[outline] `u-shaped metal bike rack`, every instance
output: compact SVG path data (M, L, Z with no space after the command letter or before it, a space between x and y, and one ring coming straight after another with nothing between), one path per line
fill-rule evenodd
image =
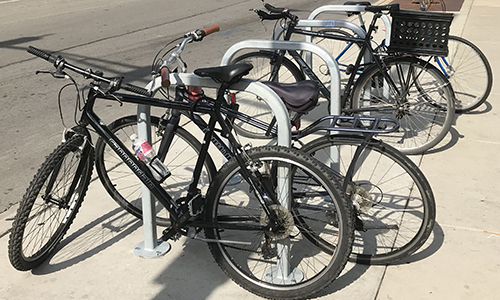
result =
M326 5L320 7L316 9L309 15L308 20L315 20L320 13L331 12L365 12L365 6L351 5ZM390 44L391 26L391 19L385 13L381 17L386 31L385 36L385 43L387 46ZM356 26L364 32L364 31L359 25L349 22ZM359 32L352 30L357 34ZM349 29L349 27L343 27ZM305 39L309 42L310 40ZM364 38L364 33L363 36Z
M331 75L331 89L330 110L331 114L340 114L340 78L338 66L331 54L322 47L318 45L306 42L266 40L247 40L235 44L227 50L222 59L221 65L228 65L232 60L236 53L244 49L275 50L289 50L304 51L318 55L326 64ZM288 282L286 283L300 282L303 278L303 272L297 268L291 269L289 245L280 243L277 250L282 254L276 265L266 270L266 280L277 283ZM291 203L280 203L289 210ZM279 128L283 125L277 119L278 129L278 134L280 134ZM278 185L283 184L291 184L288 180L282 183L278 182ZM275 107L270 106L275 115ZM282 275L287 273L287 277ZM288 197L280 199L288 199Z
M331 114L340 114L340 78L338 66L331 54L321 46L307 42L293 41L261 40L246 40L235 44L228 49L222 58L221 65L225 65L229 64L237 52L245 49L276 50L290 50L305 51L308 53L313 53L319 56L326 64L331 75L331 91L330 108ZM273 107L270 108L274 111Z
M170 250L170 244L157 239L155 201L147 187L141 184L142 201L143 221L144 241L136 245L133 252L138 256L145 258L153 258L161 256ZM244 91L258 95L272 108L278 122L278 144L289 148L291 137L290 121L284 104L274 91L262 83L246 79L243 79L232 87L232 89ZM170 78L171 84L175 85L198 86L209 88L217 88L221 85L208 78L202 78L194 74L188 73L171 73ZM140 138L143 138L151 142L150 121L150 106L144 105L138 105L137 111L138 121L138 134ZM145 88L152 90L158 89L161 85L161 78L157 77L154 81L150 82ZM286 181L280 184L288 184Z

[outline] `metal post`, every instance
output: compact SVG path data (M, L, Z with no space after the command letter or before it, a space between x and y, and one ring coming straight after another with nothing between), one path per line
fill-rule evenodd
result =
M135 255L145 258L155 258L163 255L169 251L171 247L169 243L157 239L155 199L147 187L143 184L141 184L143 221L144 241L136 245L134 249ZM137 111L138 123L138 134L139 138L146 139L151 145L150 106L142 105L138 105Z
M306 42L286 41L252 40L247 40L235 44L227 50L222 59L221 65L225 65L229 64L236 53L244 49L260 49L283 50L294 50L311 52L319 56L327 64L331 77L331 97L330 101L332 114L340 114L340 78L338 66L331 54L322 47L318 45ZM280 242L278 245L278 250L281 255L277 262L276 266L271 267L265 271L265 277L267 281L279 284L286 283L288 284L301 282L303 278L303 272L297 268L291 270L290 259L290 245L286 242ZM278 191L285 194L278 195L278 199L285 199L281 204L288 209L291 209L288 196L291 191L291 178L282 174L288 174L286 166L277 168L281 170L282 176L278 176ZM278 131L284 125L277 117ZM285 189L281 189L281 187L289 187ZM288 120L288 131L290 124ZM273 114L275 111L272 106Z

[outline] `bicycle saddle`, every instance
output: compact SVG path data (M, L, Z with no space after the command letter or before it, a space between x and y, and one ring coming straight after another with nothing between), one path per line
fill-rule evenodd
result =
M318 101L319 95L319 85L315 82L310 80L300 81L301 82L293 83L263 82L262 83L266 85L274 91L283 101L288 109L295 112L301 113L305 113L313 109L316 105Z
M242 77L248 74L253 67L253 65L249 64L235 64L237 65L232 65L217 67L204 68L196 69L193 73L201 77L209 77L215 80L215 81L222 82L230 84L238 82Z
M344 5L349 5L366 6L371 6L371 3L367 1L348 1L343 4ZM347 14L349 17L353 15L358 15L361 13L359 12L354 12L350 11L352 12L347 12Z
M370 2L366 1L348 1L343 4L344 5L355 5L366 6L370 6L371 4Z

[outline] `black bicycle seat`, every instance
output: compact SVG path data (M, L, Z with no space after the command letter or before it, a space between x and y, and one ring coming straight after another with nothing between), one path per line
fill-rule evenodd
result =
M237 64L231 65L226 66L205 68L196 69L193 73L201 77L210 77L216 81L231 84L238 82L242 77L248 74L253 67L253 65L249 64Z
M370 6L371 4L370 2L366 1L348 1L343 4L344 5L353 5L366 6Z
M370 6L371 4L370 2L366 1L348 1L343 4L345 5L349 5L366 6ZM353 15L358 15L362 12L357 12L349 11L351 12L347 12L347 14L349 17Z
M319 95L319 86L316 82L308 80L293 83L264 82L262 82L274 91L283 101L288 109L295 112L301 113L305 113L313 109L316 105L318 101Z

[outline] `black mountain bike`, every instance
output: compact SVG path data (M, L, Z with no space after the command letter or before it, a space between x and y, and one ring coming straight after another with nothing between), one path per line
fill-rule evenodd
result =
M251 69L252 65L243 65L202 69L195 71L201 76L207 76L220 83L216 99L206 97L196 102L179 102L149 97L149 91L123 82L121 78L106 78L101 73L71 65L61 58L30 46L28 51L54 64L56 70L49 72L56 78L70 78L65 71L70 70L93 80L85 100L81 117L77 125L65 134L65 140L46 160L31 183L20 204L9 240L9 259L17 270L29 270L39 265L53 253L75 217L87 190L94 160L90 129L102 138L168 211L171 224L163 231L162 240L175 240L183 235L206 241L215 259L224 272L243 288L263 297L279 299L300 299L307 298L328 286L341 272L351 252L354 237L353 210L333 175L322 163L298 150L275 146L259 147L248 149L240 145L231 132L231 124L221 111L226 105L225 92ZM205 115L209 118L190 184L184 187L183 196L174 198L152 174L149 167L141 161L115 136L92 109L98 100L116 101L153 106ZM206 196L201 193L198 184L214 131L227 138L232 157L215 175ZM196 30L196 39L202 39L208 32ZM144 96L117 93L121 88ZM168 145L170 141L165 138L162 142ZM198 237L203 230L205 238ZM178 170L170 169L174 175Z

